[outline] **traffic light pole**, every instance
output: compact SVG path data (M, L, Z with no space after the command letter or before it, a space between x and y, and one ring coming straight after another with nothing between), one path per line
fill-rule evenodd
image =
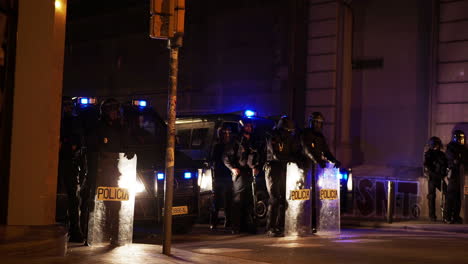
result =
M170 70L169 81L168 104L167 145L166 151L165 182L164 216L163 223L164 230L163 245L163 254L167 255L171 255L172 225L172 211L173 197L174 175L175 149L175 125L176 113L177 91L178 63L178 59L179 49L182 44L182 34L174 34L176 35L168 40L168 47L170 51Z

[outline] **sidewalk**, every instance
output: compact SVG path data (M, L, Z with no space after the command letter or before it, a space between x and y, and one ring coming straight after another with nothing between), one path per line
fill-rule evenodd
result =
M140 263L151 264L196 263L212 263L233 264L262 263L232 257L218 256L210 254L201 254L179 249L173 244L171 250L171 256L162 255L162 245L146 244L140 244L136 243L120 247L114 247L109 245L105 245L92 247L83 246L83 243L66 243L66 231L61 226L0 226L0 264L40 264L49 263L60 264L83 263L106 264L123 264Z
M388 223L383 220L365 220L353 218L341 218L341 224L342 228L354 228L358 227L367 228L397 229L400 230L423 231L443 232L464 233L468 233L468 224L445 224L440 221L436 222L424 221L417 220L411 221L396 221L392 223Z
M29 256L4 256L0 257L1 264L45 264L49 263L58 264L77 264L81 263L106 264L129 264L136 263L153 264L198 263L209 264L213 263L232 264L258 264L263 262L251 261L232 257L220 256L209 254L201 254L179 249L173 247L171 251L172 255L168 256L162 254L162 246L158 245L142 244L134 244L118 247L105 246L99 247L87 247L80 244L73 243L69 245L67 254L63 257Z
M209 253L205 254L190 251L174 242L172 249L172 256L162 255L162 246L153 244L140 244L136 243L128 246L118 247L105 246L97 247L86 247L81 244L64 242L64 230L52 230L48 228L34 227L23 228L11 226L0 228L0 263L5 264L18 264L22 263L37 264L47 263L62 264L80 263L109 264L118 264L141 263L149 264L164 263L220 263L224 264L235 263L260 263L243 259L237 256L223 256ZM356 229L363 228L387 230L424 231L435 232L448 232L464 234L468 234L468 225L444 224L440 222L418 221L400 221L389 224L383 221L372 221L353 218L341 218L342 229ZM190 235L196 237L196 242L202 241L204 237L213 235L195 232ZM217 240L207 239L204 246L211 248L217 244ZM69 247L65 256L59 256L64 247Z

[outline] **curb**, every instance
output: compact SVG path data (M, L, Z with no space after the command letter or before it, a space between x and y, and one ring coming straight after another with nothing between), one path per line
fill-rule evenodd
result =
M428 224L406 223L400 223L396 222L391 224L382 222L355 221L354 221L342 221L342 227L353 228L359 227L370 228L388 229L395 230L420 231L442 232L455 233L459 233L468 234L468 225L463 225L459 224L455 225L443 224Z

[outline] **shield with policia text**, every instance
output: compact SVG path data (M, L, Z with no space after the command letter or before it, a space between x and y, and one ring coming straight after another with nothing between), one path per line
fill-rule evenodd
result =
M311 190L312 176L310 171L305 171L296 164L291 162L287 165L286 188L286 197L287 205L285 215L285 227L284 232L285 236L304 236L312 234L311 224L312 222L312 195Z
M317 224L317 234L336 234L340 233L340 183L339 174L340 176L339 168L334 168L334 163L327 163L327 167L323 168L317 166L315 177L316 177L316 202Z
M116 153L102 152L98 154L97 163L97 169L94 188L94 202L89 214L88 227L88 236L87 240L90 245L94 245L102 243L110 243L116 245L124 245L132 242L133 230L133 220L135 196L134 186L136 185L136 155L130 160L125 157L123 153Z

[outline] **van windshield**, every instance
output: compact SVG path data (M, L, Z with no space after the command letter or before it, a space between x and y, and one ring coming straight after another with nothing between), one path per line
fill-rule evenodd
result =
M214 134L215 126L215 122L196 122L192 123L176 124L176 148L184 152L190 156L194 159L202 159L206 158L210 150Z

